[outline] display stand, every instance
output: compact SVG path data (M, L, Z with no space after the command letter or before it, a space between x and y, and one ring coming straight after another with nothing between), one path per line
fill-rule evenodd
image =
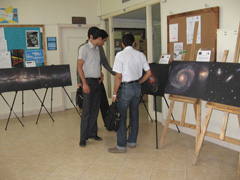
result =
M10 109L10 111L7 123L5 129L6 130L7 130L8 124L10 120L11 114L13 112L15 116L21 124L23 127L24 125L23 124L16 114L13 110L13 109L15 102L17 94L17 91L15 91L15 93L12 105L11 107L9 104L2 94L1 92L0 94L5 102L8 106Z
M187 97L185 97L174 95L170 95L169 98L171 101L166 121L163 132L161 138L160 144L160 148L163 148L169 124L174 124L180 126L186 127L187 128L191 128L196 130L196 143L200 134L201 118L201 100L199 99ZM171 115L174 107L175 101L184 103L183 104L183 108L182 112L181 121L178 121L171 119ZM196 125L192 124L186 123L185 122L187 107L188 104L193 104L193 105L195 112Z
M196 164L202 145L205 135L206 135L213 138L228 142L233 144L240 145L240 140L232 138L225 136L227 127L227 125L230 113L235 114L238 116L239 128L240 126L240 108L232 106L220 104L219 103L207 102L206 106L208 109L206 117L204 123L201 133L201 134L197 143L192 163L194 165ZM220 135L212 132L207 132L207 130L211 115L213 109L221 111L225 112L224 113ZM237 64L239 60L240 46L240 25L239 23L238 35L236 43L235 53L233 62ZM238 180L240 180L240 152L239 154L239 159L238 176ZM227 56L228 55L225 55L222 60L222 62L226 62ZM227 52L228 51L224 52L227 53Z
M44 95L43 99L42 101L38 95L35 90L33 90L37 97L41 103L41 106L38 116L36 123L37 124L39 119L42 108L43 106L44 108L54 123L54 120L51 115L47 109L44 104L48 89L47 87ZM79 111L78 112L77 108L70 97L66 90L64 86L62 86L63 89L70 101L71 102L81 118L81 115ZM51 111L52 113L52 109L53 93L53 88L51 88Z
M144 100L143 99L144 94L141 94L141 97L140 102L142 102L143 103L145 108L147 112L149 117L150 117L152 123L153 121L153 120L149 112Z
M39 113L37 119L36 124L38 124L38 122L41 112L42 108L44 107L44 108L52 120L54 122L55 122L53 118L47 109L44 104L48 89L47 87L44 95L43 99L42 101L34 89L33 91L41 103L41 105Z
M65 86L62 87L70 101L74 107L75 109L78 113L81 118L81 115L79 111L78 112L77 108L73 102L69 95L64 87Z
M228 121L229 117L229 113L235 114L238 115L239 125L240 127L240 108L232 106L220 104L219 103L207 102L206 106L208 109L207 113L203 126L199 140L198 140L194 155L192 163L194 165L196 164L199 153L201 149L202 144L205 136L206 135L213 138L228 142L233 144L240 145L240 140L228 137L225 136ZM217 110L222 111L224 112L224 116L223 118L221 130L220 134L212 133L214 132L207 132L207 129L213 109Z
M170 95L169 98L171 101L166 121L163 132L161 138L160 144L160 148L163 148L169 124L173 124L181 126L188 128L191 128L196 130L196 144L200 135L201 127L201 101L200 99L185 97L180 96L176 95ZM182 112L181 121L176 121L171 119L171 115L174 107L175 101L184 103L183 104L183 108ZM194 109L195 113L196 125L190 124L185 122L187 107L188 104L193 104ZM194 28L194 32L192 45L191 50L190 59L192 62L195 58L195 51L197 36L198 26L198 22L196 22ZM182 60L185 60L184 58L185 58L186 51L185 50L182 56Z

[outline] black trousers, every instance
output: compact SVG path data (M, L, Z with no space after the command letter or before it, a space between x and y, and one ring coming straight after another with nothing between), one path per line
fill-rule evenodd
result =
M86 79L88 86L89 84L90 90L90 94L87 94L83 92L83 105L81 123L81 133L80 140L87 140L89 136L90 137L98 135L97 134L98 128L97 123L97 119L99 111L100 104L101 98L101 87L97 79Z
M103 121L104 121L104 124L106 124L105 121L107 113L107 111L109 107L108 99L106 93L105 88L103 83L102 81L100 85L101 87L101 98L100 109Z

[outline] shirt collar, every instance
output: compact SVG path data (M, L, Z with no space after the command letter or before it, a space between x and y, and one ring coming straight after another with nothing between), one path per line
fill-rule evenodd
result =
M98 49L98 46L94 47L94 46L89 40L88 43L91 49L92 48Z
M123 49L125 50L130 49L134 49L133 48L132 46L128 46Z

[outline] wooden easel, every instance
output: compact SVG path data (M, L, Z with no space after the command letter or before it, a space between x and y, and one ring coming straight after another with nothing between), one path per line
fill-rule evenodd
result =
M163 148L168 128L170 123L176 125L194 129L196 130L196 143L200 135L201 127L201 100L199 99L194 98L186 97L175 95L170 95L169 98L171 101L167 117L166 122L161 138L160 144L160 148ZM181 120L180 122L171 119L171 116L175 102L175 101L179 102L183 102L183 106ZM190 124L185 122L187 107L188 104L193 104L194 109L195 113L196 125ZM198 25L199 23L197 22L195 23L193 40L192 44L190 58L191 61L194 61L195 57L195 49L197 38ZM182 60L184 60L186 51L182 51L184 52L182 55Z
M207 113L202 130L198 141L196 147L192 163L194 165L196 164L202 145L205 135L206 135L213 138L228 142L233 144L240 145L240 140L232 138L225 136L226 132L229 115L230 113L235 114L238 116L239 128L240 126L240 108L232 106L220 104L219 103L207 102L206 106L208 109ZM207 132L207 129L213 109L221 111L225 112L224 113L220 135L212 132ZM235 51L234 59L234 63L237 63L239 59L240 47L240 23L239 25L238 34ZM225 50L223 57L222 62L226 62L228 51ZM240 180L240 152L239 154L239 159L238 176L238 180Z

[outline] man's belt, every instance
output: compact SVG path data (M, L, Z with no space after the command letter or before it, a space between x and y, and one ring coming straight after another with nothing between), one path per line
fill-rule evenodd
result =
M120 83L123 85L131 84L135 83L139 83L139 80L134 80L136 81L123 82Z

